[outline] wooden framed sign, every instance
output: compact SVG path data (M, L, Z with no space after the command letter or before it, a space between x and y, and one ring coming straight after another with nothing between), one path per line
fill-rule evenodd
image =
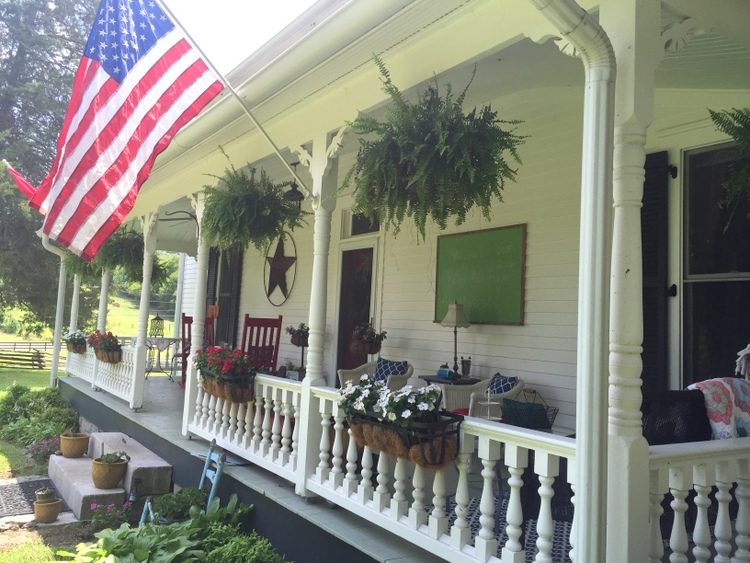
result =
M526 224L438 236L437 241L437 265L435 311L435 321L439 322L445 317L449 303L456 302L463 304L466 317L473 324L503 324L522 325L524 320L524 291Z

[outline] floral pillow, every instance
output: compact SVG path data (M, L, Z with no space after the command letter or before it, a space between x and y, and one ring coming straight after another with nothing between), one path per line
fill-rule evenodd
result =
M383 358L379 358L372 378L376 381L386 381L392 375L403 375L407 372L408 365L408 361L394 361Z
M503 394L509 392L516 386L519 381L517 377L510 377L504 376L498 371L491 379L488 387L490 394Z

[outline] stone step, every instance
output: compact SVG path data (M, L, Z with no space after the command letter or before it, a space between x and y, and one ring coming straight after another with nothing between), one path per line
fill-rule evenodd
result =
M163 459L123 433L116 432L90 434L88 456L77 458L67 458L55 455L51 456L49 462L49 475L60 495L78 519L87 520L91 518L91 505L110 504L122 505L134 486L136 495L141 499L148 495L156 495L168 493L172 490L172 466ZM105 454L124 450L130 457L122 488L108 489L99 489L94 486L91 474L92 459L101 456L103 443Z
M81 520L87 520L91 518L91 504L106 505L113 504L122 505L126 497L125 488L107 489L99 489L94 486L91 474L91 459L87 457L75 458L67 458L57 455L52 455L49 460L49 477L53 482L59 494L77 518Z

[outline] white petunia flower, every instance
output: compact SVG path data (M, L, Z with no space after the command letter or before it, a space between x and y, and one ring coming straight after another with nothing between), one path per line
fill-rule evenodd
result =
M362 382L369 380L369 376L367 374L363 374L360 378L360 381L364 381Z
M412 413L410 412L412 411L407 409L402 412L401 417L406 419L410 417Z
M407 401L412 404L416 402L416 397L413 395L412 395L408 397Z
M420 402L417 406L418 409L422 411L430 410L428 409L430 408L428 404L424 402Z
M391 412L389 412L387 418L391 421L395 421L396 419L397 418L395 413Z

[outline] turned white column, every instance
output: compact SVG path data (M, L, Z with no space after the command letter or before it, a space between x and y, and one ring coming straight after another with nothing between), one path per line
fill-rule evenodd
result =
M96 328L103 333L106 328L108 297L108 293L112 275L111 271L108 269L103 269L101 277L99 303Z
M608 479L611 484L608 490L607 562L647 561L649 530L649 484L648 445L641 432L641 383L643 334L641 212L643 194L646 130L653 117L654 74L663 54L660 38L660 7L658 3L639 0L623 0L604 4L600 7L600 22L608 30L618 62L618 82L616 86L613 178L614 212L610 306L610 314Z
M62 338L62 328L64 312L66 283L67 277L63 251L50 243L48 237L39 231L43 247L48 251L58 256L60 261L56 307L56 312L53 342L53 350L50 380L49 387L56 387Z
M607 492L607 343L609 283L609 245L611 208L613 95L615 76L615 58L607 35L597 21L572 0L530 0L573 48L584 64L585 80L583 122L578 308L576 405L576 473L579 477L576 499L577 536L574 540L577 561L590 562L605 561L606 542L605 527Z
M306 479L315 469L318 459L317 445L320 437L320 425L314 422L318 417L313 415L316 411L312 395L312 387L326 384L327 378L324 372L324 356L326 324L328 268L331 232L331 221L336 202L338 160L334 157L340 145L343 128L329 144L327 133L321 133L313 139L312 156L303 146L295 149L302 164L308 167L312 178L312 189L314 218L313 260L308 324L310 328L306 375L302 383L300 411L298 420L301 424L297 469L296 493L307 496Z
M77 330L78 326L78 320L80 297L81 276L75 273L73 283L73 291L71 301L71 305L69 325L69 332L73 332Z
M182 429L182 434L187 437L188 431L188 425L195 415L196 403L199 394L197 372L193 359L194 352L203 347L206 307L206 292L208 271L209 253L210 247L202 235L202 222L205 206L205 194L201 192L190 197L190 201L195 213L198 226L198 234L197 238L198 244L195 286L193 306L193 321L191 329L191 350L189 358L183 361L188 362L185 386Z
M131 409L140 409L142 405L147 353L146 342L148 328L150 305L150 290L154 256L156 248L156 230L158 211L154 211L141 217L144 246L142 282L137 329L137 338L134 350L134 357L133 382L130 403Z
M184 279L186 255L185 253L180 253L179 256L177 282L175 301L175 307L172 338L180 338L182 306L184 289Z

